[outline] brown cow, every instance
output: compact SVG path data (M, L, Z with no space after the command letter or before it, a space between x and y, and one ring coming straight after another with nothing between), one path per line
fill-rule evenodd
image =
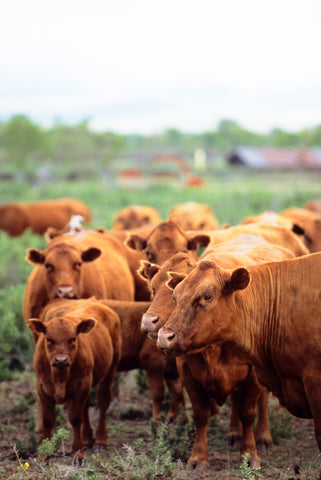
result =
M213 209L209 205L191 201L188 202L172 206L169 212L169 215L175 215L177 223L185 230L214 230L219 228L219 223L215 215Z
M321 288L320 284L321 252L297 258L247 267L241 267L230 270L223 269L210 261L202 261L180 284L177 276L169 281L170 286L175 287L173 294L177 304L168 321L158 334L158 345L166 352L177 355L229 342L246 355L255 366L258 377L261 383L271 390L285 408L293 415L303 418L313 418L317 444L321 452L321 424L320 409L321 387L320 381L321 335Z
M71 198L62 198L54 200L44 200L32 202L13 202L0 205L0 229L4 230L11 236L20 236L27 228L31 229L33 233L43 235L49 227L53 227L57 229L62 229L69 221L73 215L82 215L87 222L91 222L91 213L89 209L84 203L79 200Z
M176 253L191 251L195 259L199 249L208 245L211 239L210 235L205 232L186 232L179 226L174 217L170 217L168 220L161 222L154 227L151 232L141 233L128 233L125 244L128 248L142 253L146 259L159 265Z
M42 426L39 436L39 444L46 438L51 438L56 416L55 404L65 404L68 409L68 417L73 429L73 438L72 449L74 457L74 463L82 464L85 457L84 447L94 445L101 447L107 447L106 413L111 400L112 386L120 356L121 347L120 324L118 316L110 309L98 302L92 300L78 300L77 304L70 302L65 302L65 308L53 306L47 312L47 318L35 319L29 319L28 325L33 334L40 336L36 345L33 365L36 376L36 387L41 406L42 418ZM97 401L100 414L96 434L94 439L88 413L90 392L91 388L98 384Z
M155 208L150 206L133 205L125 208L115 213L113 217L112 224L112 229L117 230L129 230L144 226L145 225L154 225L161 221L161 218L159 213Z
M27 320L32 317L39 317L42 308L53 298L88 298L94 295L98 298L107 298L123 300L134 300L134 280L130 270L126 256L128 251L121 241L112 235L102 234L95 231L85 231L75 235L65 235L57 237L42 251L29 249L27 253L27 260L36 265L28 278L24 296L23 309L24 318Z
M221 406L231 393L232 407L232 413L228 436L229 443L233 443L236 438L241 438L240 451L241 456L246 452L250 452L252 465L259 464L252 428L255 412L256 404L258 404L258 419L255 435L257 443L269 446L272 442L267 414L268 398L268 392L259 385L251 364L244 354L227 344L222 346L192 355L178 357L177 361L180 375L191 399L196 427L196 437L192 453L188 461L193 465L202 464L208 464L208 452L206 431L211 412L211 399L215 399ZM192 271L196 265L188 255L180 253L176 255L163 264L161 268L143 261L140 273L149 280L154 296L151 306L143 316L142 321L142 330L155 338L156 333L166 322L175 306L171 292L166 285L168 278L167 272L178 272L185 275ZM232 268L238 265L253 264L271 259L293 258L293 254L289 250L270 244L261 238L247 234L209 248L202 256L200 262L205 258L215 259L217 263Z

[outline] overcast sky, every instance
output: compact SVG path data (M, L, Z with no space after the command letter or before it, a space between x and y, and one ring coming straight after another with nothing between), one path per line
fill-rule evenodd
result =
M2 0L0 20L0 120L6 120L13 114L24 113L37 123L50 126L56 120L73 124L89 117L92 128L127 133L151 134L172 127L188 132L198 132L215 129L221 118L229 118L254 131L265 132L276 126L292 132L321 124L321 0L164 0L156 2L152 0Z

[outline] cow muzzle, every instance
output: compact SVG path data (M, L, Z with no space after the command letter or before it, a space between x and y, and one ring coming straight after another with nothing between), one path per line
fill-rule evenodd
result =
M60 368L69 367L70 365L70 364L69 360L67 356L56 356L53 361L52 366L52 367L56 367Z
M157 345L162 351L168 355L173 356L178 355L182 353L181 349L178 343L177 342L177 336L175 332L170 328L161 328L158 333L158 336Z
M150 314L146 313L142 316L142 320L141 327L142 332L147 334L153 338L157 339L157 334L160 329L163 325L164 323L161 317L158 315Z
M59 298L67 298L71 299L76 298L76 295L74 289L71 285L61 285L56 288L56 297Z

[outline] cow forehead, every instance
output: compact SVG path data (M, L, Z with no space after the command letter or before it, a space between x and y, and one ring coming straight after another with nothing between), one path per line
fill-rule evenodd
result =
M65 258L69 257L70 258L80 258L81 254L81 252L77 250L74 246L66 245L58 245L51 249L49 249L46 253L46 259L48 260L52 260L57 259L62 257Z
M66 340L75 336L76 328L74 322L71 318L59 317L51 320L46 324L47 328L47 336L48 336L54 339Z

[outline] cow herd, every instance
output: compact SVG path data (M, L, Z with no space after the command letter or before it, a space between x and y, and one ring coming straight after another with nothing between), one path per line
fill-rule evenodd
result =
M258 216L245 218L239 225L221 227L212 209L207 205L190 202L172 207L167 220L162 221L156 208L145 206L131 206L115 214L111 229L82 227L78 216L89 223L91 219L90 209L74 198L28 204L7 204L0 207L0 228L12 236L20 235L28 227L47 238L47 246L42 250L28 248L26 260L34 265L26 285L23 303L23 315L35 342L34 367L38 400L37 430L39 442L51 436L55 424L55 404L65 404L73 431L73 454L75 463L82 465L87 447L105 448L107 444L106 413L111 402L112 388L116 373L140 368L145 370L154 418L159 422L165 385L171 397L167 420L174 422L184 404L185 390L191 403L195 428L195 441L187 463L200 469L208 467L207 425L211 417L230 396L231 414L228 435L228 442L240 441L240 457L249 452L252 467L261 465L256 447L272 445L268 414L269 394L273 393L290 413L301 418L313 418L317 444L321 452L321 282L321 201L311 201L302 208L292 208L279 212L261 212ZM97 384L98 425L94 435L89 418L90 390Z

